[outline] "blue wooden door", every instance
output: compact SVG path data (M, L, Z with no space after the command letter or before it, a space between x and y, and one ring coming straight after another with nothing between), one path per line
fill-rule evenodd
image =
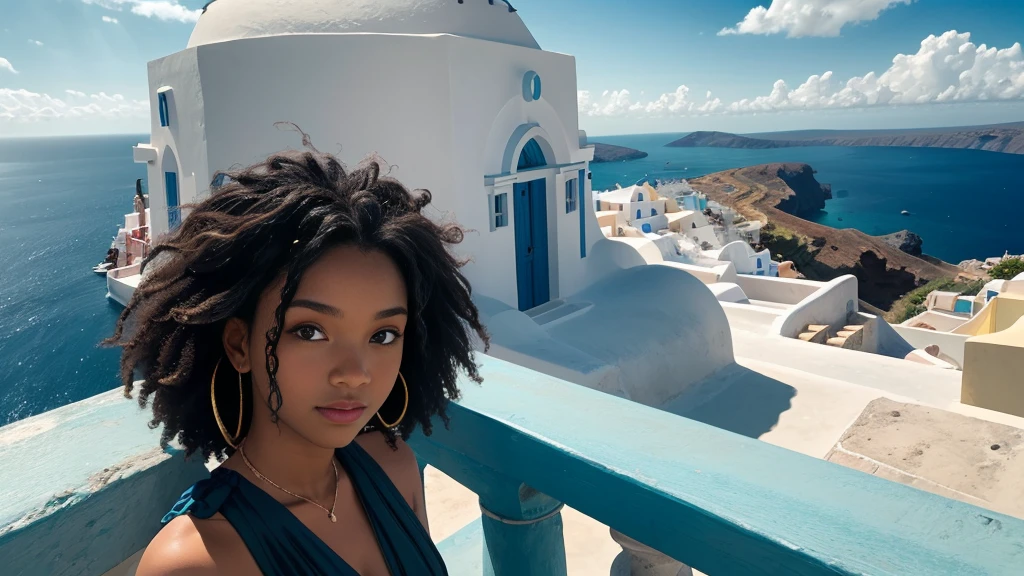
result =
M176 172L165 172L165 190L168 213L168 223L171 230L175 229L180 223L180 216L178 188Z
M514 208L518 302L520 310L528 310L549 301L548 249L546 213L546 182L543 178L525 183L514 184Z

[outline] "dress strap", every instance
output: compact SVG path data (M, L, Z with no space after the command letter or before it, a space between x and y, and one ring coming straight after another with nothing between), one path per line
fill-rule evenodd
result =
M200 481L194 484L183 493L177 502L161 520L161 524L166 524L181 515L188 514L200 519L208 519L218 512L234 491L238 489L240 477L236 474L229 474L223 469L216 469L209 478Z
M440 576L447 575L446 567L429 534L410 505L378 463L355 441L344 448L336 450L336 455L348 474L389 568L392 575Z

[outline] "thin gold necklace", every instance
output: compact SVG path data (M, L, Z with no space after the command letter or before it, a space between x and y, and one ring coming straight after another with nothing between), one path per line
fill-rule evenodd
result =
M336 506L339 478L336 464L333 455L331 462L335 477L335 489L334 498L330 510L313 500L285 489L262 474L253 466L244 453L244 441L239 447L239 452L244 462L251 472L260 479L270 484L276 488L294 497L301 499L314 505L325 511L332 523L336 523L337 519L334 512Z

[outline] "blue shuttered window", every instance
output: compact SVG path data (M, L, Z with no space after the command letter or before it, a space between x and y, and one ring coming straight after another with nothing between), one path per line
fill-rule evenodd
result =
M578 181L574 179L566 181L565 186L565 209L567 214L576 211L578 200Z
M169 126L169 108L166 93L158 93L158 103L161 126Z
M494 195L494 224L495 228L504 227L508 225L507 193L503 193Z
M580 210L580 252L581 258L586 258L586 210ZM578 189L578 193L581 199L585 202L586 196L586 170L579 170Z

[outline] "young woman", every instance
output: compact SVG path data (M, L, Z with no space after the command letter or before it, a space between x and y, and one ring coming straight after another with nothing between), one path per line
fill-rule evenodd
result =
M152 403L153 425L163 426L162 445L175 439L190 453L227 459L206 479L189 489L163 520L166 525L146 549L137 572L141 576L178 574L427 575L447 573L427 531L421 481L415 455L402 440L419 425L428 434L434 414L445 420L445 403L458 396L457 375L461 369L479 383L472 349L474 333L487 343L467 282L447 247L462 240L460 227L434 223L420 213L430 200L428 191L413 195L396 181L380 176L380 163L370 160L348 174L335 158L311 151L275 155L263 163L229 174L231 181L195 207L180 228L153 250L146 275L120 319L111 342L124 346L120 372L128 395L137 371L141 376L140 404Z

